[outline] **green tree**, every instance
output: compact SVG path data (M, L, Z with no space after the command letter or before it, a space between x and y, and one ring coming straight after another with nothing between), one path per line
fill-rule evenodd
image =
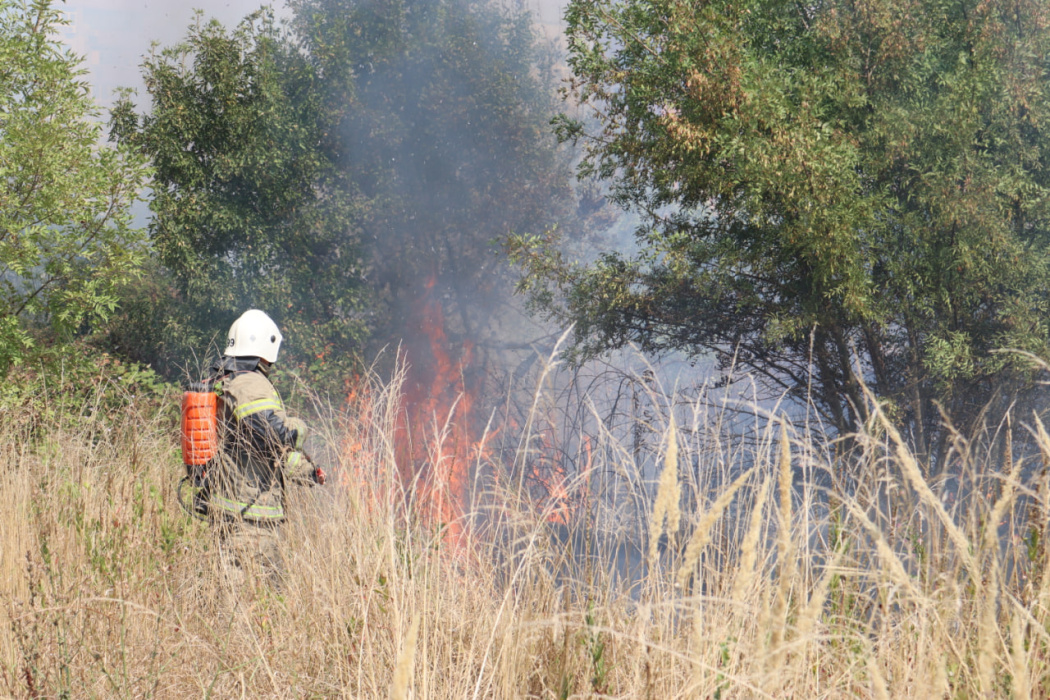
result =
M142 157L125 149L102 146L100 139L102 127L78 58L62 46L55 33L65 21L49 0L0 0L0 374L25 357L35 343L38 330L49 329L65 337L112 314L118 300L116 287L137 275L146 252L141 232L130 226L130 205L136 200L146 174Z
M129 93L115 107L111 130L120 142L139 147L154 164L150 233L159 260L174 282L174 295L161 290L134 290L139 325L159 322L148 313L151 306L166 309L163 334L151 336L144 328L134 341L149 346L168 340L165 354L172 362L188 360L192 351L200 352L247 307L264 308L282 327L289 341L281 363L313 370L314 376L334 379L355 363L362 339L368 334L367 297L358 242L362 200L332 160L331 114L322 98L317 71L275 24L270 11L258 11L229 31L216 21L204 22L200 14L183 42L150 55L142 67L152 106L140 116Z
M832 426L845 433L867 417L859 379L864 379L908 427L920 449L938 451L938 404L956 421L968 421L996 395L1009 397L1032 377L1017 357L991 351L1014 347L1047 356L1050 271L1047 264L1050 97L1050 14L1042 0L830 0L810 4L781 0L572 0L566 16L574 96L593 107L599 126L589 132L570 119L558 125L564 139L582 138L589 147L583 170L610 180L614 200L642 215L637 254L608 253L590 265L560 259L553 240L518 238L513 251L527 272L523 284L547 312L576 323L577 358L635 342L648 351L680 350L694 357L707 352L758 372L776 386L804 396L812 376L814 397Z

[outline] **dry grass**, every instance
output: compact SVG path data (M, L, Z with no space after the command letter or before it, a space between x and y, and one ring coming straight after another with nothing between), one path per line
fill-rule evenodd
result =
M573 519L565 525L524 484L533 437L523 438L513 459L478 454L464 542L450 542L403 489L397 466L397 381L373 384L365 402L330 418L327 439L340 466L326 490L295 489L290 496L293 517L282 533L287 576L279 592L258 581L234 598L222 589L209 527L183 516L172 492L181 467L170 422L135 416L54 428L36 440L0 432L0 694L21 697L139 697L655 698L1050 697L1050 580L1043 541L1048 489L1040 462L1050 464L1050 440L1038 419L1018 419L1008 428L1038 447L1029 460L998 464L980 436L956 437L951 480L931 481L888 420L873 420L873 434L861 436L848 481L831 445L780 414L752 420L751 440L734 441L722 412L677 396L674 416L649 416L654 449L641 451L613 430L595 430L586 452L589 471L571 480ZM531 416L524 430L539 436L543 416Z

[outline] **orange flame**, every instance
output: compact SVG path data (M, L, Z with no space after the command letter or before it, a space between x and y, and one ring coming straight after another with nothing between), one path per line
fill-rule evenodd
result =
M542 433L540 453L533 462L528 475L530 481L535 488L532 489L535 508L546 514L546 520L552 524L568 525L574 505L569 492L569 482L564 463L555 447L554 438L550 429Z
M454 342L448 336L444 311L434 292L438 281L433 275L427 280L412 319L420 330L423 342L405 344L407 371L403 400L404 405L395 434L394 457L404 491L421 519L432 526L443 526L445 539L458 549L464 542L464 517L467 513L471 467L492 459L493 440L504 430L513 431L518 427L512 416L506 416L504 425L483 432L477 413L481 383L470 373L474 347L470 341ZM567 526L580 504L578 494L571 494L570 482L562 456L554 445L553 428L542 431L542 447L525 470L533 507L544 513L548 522ZM379 454L372 454L364 435L349 435L343 445L344 463L354 466L343 477L344 481L354 478L359 486L374 483L365 472L378 462ZM359 425L368 425L373 407L366 385L356 380L347 384L347 407L360 417ZM592 450L589 438L582 445L581 463L586 462L584 491L589 491ZM375 492L366 495L364 507L372 508L376 499L394 496Z
M354 376L346 382L346 405L348 413L357 419L349 424L340 449L340 463L346 466L339 473L340 484L347 489L353 488L357 495L362 497L361 505L370 513L384 496L377 492L378 483L372 473L379 463L379 459L368 439L368 426L372 425L373 417L373 400L367 384L362 381L360 377Z
M399 442L398 460L405 483L419 485L416 493L422 515L434 524L444 524L449 540L458 544L463 537L462 520L465 510L470 464L486 446L473 437L478 388L466 377L473 353L472 343L465 341L455 348L447 336L443 309L433 293L437 279L432 276L426 282L422 305L419 311L419 326L428 342L425 349L419 344L408 348L409 369L406 390L406 425Z

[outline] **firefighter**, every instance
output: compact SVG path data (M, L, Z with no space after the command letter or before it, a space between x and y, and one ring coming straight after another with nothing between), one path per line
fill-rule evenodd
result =
M302 450L307 430L303 421L288 416L281 399L268 378L268 373L277 359L282 337L277 326L264 311L253 309L246 312L231 325L224 355L213 369L214 387L220 398L218 412L222 448L210 477L209 514L218 535L220 556L231 587L239 588L250 570L260 573L279 586L283 568L278 542L279 527L285 518L285 486L288 481L301 480L320 485L325 483L325 475Z

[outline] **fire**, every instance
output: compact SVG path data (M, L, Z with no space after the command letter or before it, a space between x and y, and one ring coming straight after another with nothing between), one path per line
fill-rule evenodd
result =
M368 440L367 427L373 424L374 415L373 399L368 387L359 377L353 377L346 382L347 395L346 402L347 409L357 419L349 425L342 441L341 452L341 463L347 467L339 472L340 481L345 488L353 488L351 492L365 497L361 505L370 511L383 496L375 491L377 482L369 472L380 462ZM369 486L372 493L361 493L365 485Z
M456 347L450 342L445 327L445 316L439 300L435 298L436 277L432 276L426 281L418 322L427 342L407 347L408 373L405 395L405 429L400 437L398 460L404 481L417 486L416 496L422 515L435 524L444 524L450 541L460 543L463 533L462 519L465 512L470 466L484 447L474 436L478 387L468 376L473 353L473 343L465 340Z
M563 461L559 459L550 430L541 433L540 448L537 455L532 461L528 476L531 483L535 507L545 514L547 521L555 524L568 525L570 510L570 500L568 488L568 481Z
M403 351L407 369L394 443L394 458L407 504L414 514L432 527L443 527L445 540L458 548L464 541L464 521L470 506L471 469L478 465L497 461L492 449L496 437L503 432L515 433L518 426L510 415L504 417L504 423L487 428L478 415L482 382L473 367L474 347L470 340L456 341L449 337L444 311L435 291L438 283L433 275L426 282L411 320L421 332L414 342L406 342ZM540 447L524 467L530 502L550 523L568 525L574 510L581 505L577 494L573 494L564 459L554 443L553 429L541 430ZM342 477L360 486L375 483L366 472L377 464L380 456L371 452L368 437L362 432L346 436L343 446L344 464L354 465ZM372 425L373 402L366 388L359 380L347 383L347 406L358 418L356 426ZM586 463L584 489L589 489L591 446L589 440L585 441L579 465ZM363 508L373 508L376 499L390 498L396 494L374 492L365 496Z

